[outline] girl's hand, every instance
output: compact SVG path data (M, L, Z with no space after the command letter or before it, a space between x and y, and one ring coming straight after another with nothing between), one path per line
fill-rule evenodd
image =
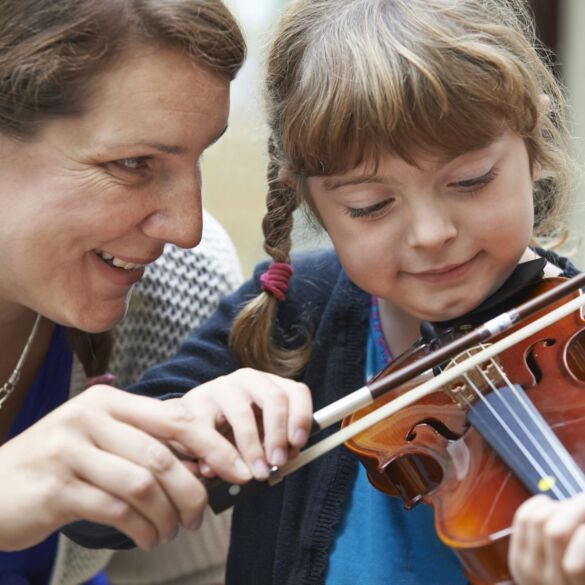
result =
M246 368L195 388L179 399L193 418L188 435L181 438L180 444L187 449L187 453L199 459L199 472L208 478L216 474L231 481L241 483L254 477L260 480L267 479L271 466L281 466L305 444L310 432L312 420L312 403L310 391L304 384L285 379L278 376Z
M520 585L585 585L585 492L563 501L553 501L545 496L535 496L523 504L516 512L509 554L509 565L516 583Z

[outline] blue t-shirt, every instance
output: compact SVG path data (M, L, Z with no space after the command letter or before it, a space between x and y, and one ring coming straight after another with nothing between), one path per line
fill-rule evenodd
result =
M354 585L361 582L370 585L465 585L467 581L460 564L454 553L440 541L434 529L433 509L423 503L408 512L399 498L391 497L376 489L370 484L364 467L360 464L358 473L350 498L339 526L331 553L325 581L326 585ZM384 367L391 358L381 330L377 303L373 300L367 345L366 374L368 379Z

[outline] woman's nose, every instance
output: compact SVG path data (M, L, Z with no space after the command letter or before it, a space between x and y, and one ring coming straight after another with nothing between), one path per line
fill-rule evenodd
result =
M430 248L439 249L447 243L455 238L457 233L456 225L448 210L438 205L422 205L412 210L407 239L409 245L414 248Z
M143 226L143 231L150 237L155 238L166 243L172 243L182 248L192 248L200 242L202 234L202 209L200 181L186 181L161 195L159 209L148 218Z

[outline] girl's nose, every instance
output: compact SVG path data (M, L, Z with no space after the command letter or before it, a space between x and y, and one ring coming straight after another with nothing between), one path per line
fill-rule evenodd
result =
M414 248L426 248L439 249L456 237L457 233L456 225L448 211L440 206L428 205L418 206L412 211L407 239L409 245Z

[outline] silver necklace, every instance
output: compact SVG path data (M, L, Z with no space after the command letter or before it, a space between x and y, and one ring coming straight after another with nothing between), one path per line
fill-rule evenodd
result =
M41 315L37 314L33 327L18 361L12 373L9 378L0 389L0 409L14 391L22 373L22 368L37 332L41 317Z

